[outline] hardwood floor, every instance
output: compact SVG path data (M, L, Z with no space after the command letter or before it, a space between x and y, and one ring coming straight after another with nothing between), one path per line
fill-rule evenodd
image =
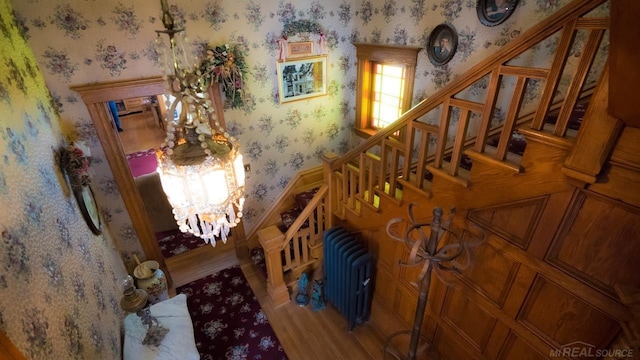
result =
M407 325L399 324L388 311L374 301L370 321L355 327L350 333L345 318L329 304L324 310L313 312L311 305L300 307L293 301L275 310L270 304L266 288L266 280L256 267L250 260L240 261L235 255L235 250L231 241L226 244L219 243L214 248L209 245L165 260L174 282L174 287L170 292L171 296L175 295L175 288L228 267L239 264L257 298L284 348L290 360L339 359L366 360L371 359L393 359L391 355L383 356L383 347L386 337L396 331L410 329ZM407 344L409 339L407 334L406 339L398 339L398 348L408 348ZM422 356L418 359L428 359Z
M126 154L150 149L156 147L162 143L166 135L165 131L160 124L150 111L154 110L147 110L147 111L120 116L120 121L123 131L118 133L120 141Z

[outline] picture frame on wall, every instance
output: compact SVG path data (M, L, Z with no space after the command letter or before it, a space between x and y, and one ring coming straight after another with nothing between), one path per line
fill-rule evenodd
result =
M84 219L92 232L96 235L100 235L102 231L101 222L97 203L93 192L89 185L84 185L74 189L73 193L76 198L79 207Z
M321 55L317 56L312 56L277 62L277 72L279 96L280 103L283 103L327 95L327 55Z
M453 57L457 49L458 41L458 36L454 26L444 23L437 26L431 33L428 40L427 49L427 54L429 59L434 65L439 66L447 64Z
M301 42L293 42L287 44L288 50L288 56L291 57L312 56L314 53L314 43L311 41L305 41Z
M478 0L476 7L478 17L481 23L486 26L495 26L500 24L507 20L511 16L518 4L519 0Z

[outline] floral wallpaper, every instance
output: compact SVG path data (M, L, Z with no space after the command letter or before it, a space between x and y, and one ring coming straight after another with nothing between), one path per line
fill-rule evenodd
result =
M119 342L116 280L121 272L118 255L131 270L133 253L143 253L100 145L86 107L71 87L91 83L134 79L162 75L162 69L154 43L157 30L162 29L160 1L80 0L2 0L0 30L3 34L0 86L0 133L3 159L0 163L0 202L5 208L20 209L0 216L2 230L0 288L0 326L29 358L118 358ZM224 109L228 131L239 140L246 162L252 166L247 179L244 224L247 232L298 171L321 165L321 156L330 151L343 154L362 140L353 135L356 73L355 41L424 47L432 30L441 23L449 23L459 32L458 50L450 63L437 67L431 64L424 50L419 53L413 99L415 105L564 5L571 0L522 0L508 21L494 27L485 27L477 20L476 0L277 0L169 0L169 4L178 24L184 25L193 45L218 46L229 43L241 49L248 70L243 82L247 95L241 106ZM276 64L283 33L289 42L313 40L316 53L323 51L329 57L328 95L284 104L278 102ZM93 186L105 226L104 236L94 236L88 230L53 161L53 151L67 140L82 140L91 147ZM554 45L553 38L519 60L524 64L543 62ZM290 24L316 24L324 32L303 32ZM479 81L466 96L478 96L486 86L486 81ZM532 92L542 85L531 81Z
M258 218L297 172L320 165L322 155L330 151L344 153L361 141L352 132L355 111L356 61L353 41L418 46L426 46L430 32L440 23L449 22L459 33L458 51L448 64L438 67L432 66L424 50L419 55L413 100L416 104L469 68L565 4L570 0L521 0L513 15L504 23L495 27L482 26L477 17L475 0L383 0L271 1L184 0L168 2L177 23L186 27L187 35L193 44L201 47L231 44L242 49L247 72L243 83L247 96L241 107L227 108L224 113L228 131L239 140L246 162L252 166L247 179L247 198L244 211L244 230L250 231ZM80 98L70 87L74 85L157 76L163 73L154 44L155 30L162 29L160 1L72 0L14 0L14 15L23 35L29 42L66 126L90 145L94 156L95 191L105 219L115 238L127 265L132 267L132 254L142 250L98 141L87 110ZM323 50L328 56L328 95L280 105L278 98L276 62L283 33L289 42L314 41L316 54ZM314 24L323 30L321 47L318 32L290 27L301 23Z
M122 293L117 281L125 274L124 264L108 231L96 237L90 230L84 220L66 179L62 173L55 154L70 141L69 135L63 127L41 72L45 70L38 63L24 36L24 29L14 21L14 13L8 0L0 0L0 114L0 209L0 295L0 328L28 359L118 359L121 352L121 324L123 315L118 304Z

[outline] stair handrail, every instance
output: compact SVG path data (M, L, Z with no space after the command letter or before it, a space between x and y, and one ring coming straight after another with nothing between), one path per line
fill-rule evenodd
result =
M372 145L392 136L411 122L442 104L445 100L463 90L482 78L486 76L510 60L530 49L532 43L535 44L545 39L563 28L568 23L577 19L608 0L575 0L526 31L517 38L464 73L455 81L451 82L438 91L403 114L393 123L379 130L368 139L352 149L331 163L331 169L335 171L340 169L343 165L371 147Z
M309 218L315 211L319 206L325 197L328 191L329 186L325 184L321 186L313 197L297 217L296 219L285 233L282 245L282 249L286 248L291 240L300 230L302 226ZM323 229L322 224L317 224L319 229ZM314 225L310 223L309 226L311 227ZM322 235L322 231L319 231L320 235Z
M308 244L312 247L316 247L321 243L322 235L328 224L326 220L329 215L320 209L328 193L329 188L326 184L321 186L285 234L274 224L261 229L256 233L265 252L265 263L267 274L267 289L269 300L274 308L280 307L290 301L289 292L284 279L285 270L290 271L295 266L305 266L309 264L304 260L309 258L309 249L298 249L294 246L293 252L284 251L285 257L284 262L282 256L283 251L290 244L296 235L302 235L302 244ZM310 217L317 209L317 214L323 219L317 219L317 224L312 224ZM301 231L301 227L308 218L310 220L309 228ZM311 235L309 244L306 241L304 232Z
M272 202L270 206L266 209L250 231L248 231L246 236L247 242L252 242L258 235L257 233L263 228L272 224L266 224L272 214L277 211L284 201L296 191L299 182L303 180L307 176L316 173L322 173L323 170L321 165L297 173L289 182L282 192L278 200Z

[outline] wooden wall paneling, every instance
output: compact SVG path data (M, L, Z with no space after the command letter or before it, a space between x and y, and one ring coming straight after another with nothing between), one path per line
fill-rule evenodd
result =
M505 316L507 318L511 320L516 318L518 313L520 310L525 299L531 288L533 281L537 277L537 272L533 269L523 264L518 267L518 271L512 285L506 301L501 309Z
M479 306L460 291L453 287L447 287L446 292L439 315L442 320L450 327L454 330L457 335L462 337L480 353L484 351L496 323L496 318Z
M507 256L491 244L486 242L473 248L473 263L469 268L461 270L461 274L460 279L468 286L472 289L485 297L494 304L497 308L501 308L506 300L520 264Z
M374 295L376 299L382 303L389 310L393 312L397 289L395 277L387 270L378 267L376 270Z
M438 318L433 310L434 303L428 302L427 307L426 315L424 320L422 329L421 334L423 336L433 343L434 338L439 326Z
M372 232L372 240L370 244L369 250L372 251L374 256L378 262L378 266L385 269L392 273L397 265L397 258L394 257L397 248L404 245L390 238L384 229L380 229L380 230Z
M443 360L460 360L483 359L483 357L479 354L474 354L473 349L465 344L455 333L448 331L444 331L443 327L439 327L434 337L434 344Z
M511 330L507 325L500 321L496 321L495 325L491 333L483 352L483 355L488 359L497 359L500 352Z
M508 336L500 353L496 359L501 360L510 360L514 359L523 360L543 360L549 358L538 351L538 350L513 332L509 332Z
M614 319L624 319L629 316L629 312L618 301L596 289L587 285L582 281L573 277L544 261L536 258L507 242L495 235L490 235L487 240L492 246L501 250L508 256L521 264L517 277L520 277L524 266L524 270L542 274L548 279L559 284L567 290L577 295L589 303L605 312ZM504 307L506 312L507 305L511 300L512 294L510 292L507 303Z
M513 202L492 207L470 210L468 215L469 219L500 235L515 245L526 250L532 237L543 210L547 201L548 195Z
M554 240L546 260L577 278L611 296L617 298L613 286L617 283L640 287L640 261L640 242L631 240L637 240L640 233L640 210L587 191L580 191L572 203L572 208L563 222L557 236Z
M575 188L568 191L551 194L550 193L543 212L532 237L531 242L527 250L528 254L538 259L542 260L546 254L551 242L553 239L568 207L575 192Z
M590 344L600 349L607 348L620 330L620 325L613 319L584 301L584 300L567 291L560 286L541 276L537 276L517 318L518 322L542 339L554 347L558 347L578 341Z
M411 291L403 286L398 286L397 288L394 307L394 313L397 315L407 324L408 328L413 327L417 301L417 297L415 292Z
M470 289L466 286L456 283L456 287L475 303L498 320L487 344L485 351L487 359L496 359L490 354L497 354L503 346L509 331L514 331L524 338L537 349L542 352L548 352L551 348L546 342L535 336L525 327L516 320L516 317L536 275L534 271L524 266L520 266L515 280L503 309L499 309L486 298L479 293Z

